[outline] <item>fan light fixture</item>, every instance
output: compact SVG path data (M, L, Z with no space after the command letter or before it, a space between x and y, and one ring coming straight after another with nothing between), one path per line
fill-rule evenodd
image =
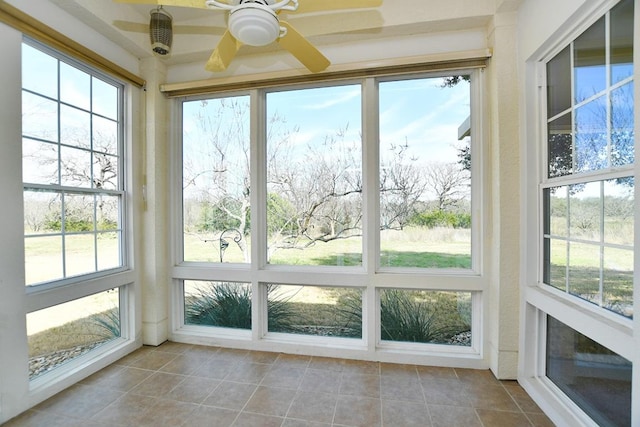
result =
M162 5L157 8L150 11L151 19L150 17L149 31L151 46L154 53L158 56L166 56L170 54L171 50L173 29L172 28L172 16L162 8Z
M286 34L286 29L281 27L276 13L270 8L259 3L247 3L239 6L231 11L229 16L228 27L232 35L239 41L244 44L252 46L263 46L271 43Z
M232 5L220 2L216 0L206 0L205 3L208 8L229 10L229 16L228 27L232 36L241 43L252 46L265 46L286 35L287 31L286 27L281 27L277 13L279 10L286 10L295 11L298 7L298 0L239 0L239 4Z

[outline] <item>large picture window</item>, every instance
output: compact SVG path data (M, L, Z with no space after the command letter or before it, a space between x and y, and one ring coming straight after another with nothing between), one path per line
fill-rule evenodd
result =
M182 254L175 271L182 301L175 307L186 334L209 334L226 339L263 339L361 348L379 346L388 351L426 347L436 350L480 355L481 340L472 336L479 328L483 287L480 267L474 256L480 245L479 233L473 227L481 218L472 218L472 200L479 191L473 178L477 137L472 138L472 96L477 70L465 70L458 73L360 79L254 90L181 99L182 127L182 161L180 165L182 198L178 254Z

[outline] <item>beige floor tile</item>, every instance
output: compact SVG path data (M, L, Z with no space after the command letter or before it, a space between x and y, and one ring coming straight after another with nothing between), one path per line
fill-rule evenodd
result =
M350 360L345 360L343 364L343 372L350 374L380 375L380 364L377 362L366 361Z
M401 401L389 400L382 400L382 420L384 426L424 427L428 427L431 425L430 416L427 406L423 403Z
M311 359L311 356L298 355L284 354L279 354L278 358L275 360L274 365L277 366L284 366L292 368L305 369L309 366L309 363Z
M290 367L283 365L274 364L270 371L266 374L261 383L264 386L285 388L292 389L298 389L301 383L305 373L305 369Z
M384 363L380 363L380 376L389 376L397 378L418 379L418 374L415 365L399 364Z
M275 417L261 414L257 414L241 412L238 416L234 422L233 427L280 427L283 422L283 418Z
M198 406L185 420L184 425L190 427L228 427L232 425L239 413L239 411L215 407L205 406Z
M469 407L450 406L442 405L427 405L431 416L432 427L483 427L481 422L474 409Z
M344 369L345 360L341 359L324 357L313 356L310 361L308 367L309 369L326 370L340 372Z
M486 409L477 409L476 411L482 422L485 426L500 427L531 427L532 425L528 418L522 412L513 412L501 411Z
M279 388L267 387L259 386L244 408L243 411L281 417L285 416L296 394L295 390Z
M554 427L555 425L545 414L541 413L526 413L527 418L529 419L533 426L538 427Z
M89 377L86 381L81 383L105 388L109 388L125 392L130 390L152 375L153 371L146 370L125 366L111 365L111 367L115 367L120 369L104 372L109 372L108 375L95 376L104 371L101 371Z
M380 376L376 375L356 374L351 374L343 373L339 391L339 394L346 395L378 398L380 397Z
M405 377L383 376L381 377L380 386L380 396L384 399L400 400L409 401L424 402L424 396L416 373L416 377Z
M160 372L156 372L132 389L131 388L131 393L155 397L165 397L187 377L182 375L171 374Z
M305 373L300 386L300 390L313 392L334 393L338 393L342 375L340 372L314 369L307 369Z
M483 386L480 388L472 389L466 388L465 390L472 406L476 408L491 409L491 410L519 412L520 409L511 396L500 384L495 386Z
M230 409L240 410L244 407L255 391L257 387L255 384L235 383L236 382L223 381L202 403L209 406L215 406Z
M221 380L219 380L191 376L186 378L169 392L166 397L174 400L193 403L202 403L206 397L210 395L221 382Z
M337 396L334 394L314 392L299 392L292 403L287 416L292 418L323 423L332 423L337 401Z
M161 368L172 360L176 358L178 354L173 353L158 351L151 351L142 355L142 356L131 362L129 366L142 369L153 370L157 370Z
M327 423L322 423L310 421L295 419L290 418L286 418L283 423L281 427L331 427L331 424Z
M421 384L423 391L425 400L427 404L440 405L445 405L462 406L471 407L471 402L467 394L465 385L459 379L437 379L433 380L422 380Z
M124 393L120 391L98 387L77 384L69 388L36 406L35 410L43 410L50 413L82 419L88 419L101 411L111 403L119 399Z
M381 403L380 399L364 397L348 396L340 396L337 402L334 419L334 424L344 425L358 427L374 427L382 425L381 407Z
M248 383L259 384L271 368L271 364L252 363L240 362L231 368L224 380Z

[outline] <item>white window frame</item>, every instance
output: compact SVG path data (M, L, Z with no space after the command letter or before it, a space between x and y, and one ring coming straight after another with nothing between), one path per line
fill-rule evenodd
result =
M640 390L640 341L634 338L634 331L640 331L640 295L637 277L634 273L634 319L629 319L572 296L543 283L543 221L542 188L610 177L617 172L589 172L549 179L546 173L547 152L546 147L547 134L546 63L575 40L581 34L616 5L619 0L609 0L602 2L592 2L584 6L563 26L564 30L555 34L553 38L546 41L538 51L525 65L526 87L525 101L529 116L524 118L525 136L522 150L523 158L530 159L523 175L523 228L521 320L518 381L552 420L560 425L597 426L595 422L559 389L546 375L546 320L548 315L624 357L634 364L632 390L634 397ZM634 228L634 271L640 271L640 232L640 203L636 184ZM640 72L640 46L634 45L634 102L637 107L640 94L638 79ZM634 0L634 41L640 40L640 1ZM632 400L632 426L640 420L640 401ZM629 168L638 184L640 162L636 161ZM640 110L635 108L635 135L639 134L640 124ZM636 160L640 149L640 145L636 136L635 145Z
M391 76L382 78L366 77L354 82L362 84L363 186L363 262L361 267L300 266L266 265L265 221L260 221L265 196L263 191L251 191L252 231L251 264L243 264L184 262L181 258L183 242L182 197L182 102L214 97L218 95L176 98L172 105L174 132L172 203L173 255L175 264L172 273L170 340L179 342L212 344L238 348L271 351L283 351L321 356L335 356L338 348L342 357L382 361L479 368L488 368L489 362L486 347L487 301L486 257L481 256L487 249L487 239L483 239L486 213L484 166L483 92L484 74L482 68L467 68L444 72ZM378 81L443 77L455 74L470 74L472 153L472 268L466 270L442 269L380 268L378 260L379 238L378 144L370 144L365 141L378 141ZM472 321L473 341L470 347L380 341L379 318L379 289L394 288L469 292L472 296L473 312ZM354 287L363 289L363 336L361 340L274 333L267 333L265 283L279 283L297 285ZM226 281L252 283L252 331L184 325L183 280ZM259 189L266 172L260 160L265 154L259 131L265 131L266 92L259 89L221 93L222 97L250 94L251 108L251 188ZM295 85L295 89L314 88L333 83L328 82L309 85ZM351 83L355 80L344 80L335 84Z
M121 266L119 267L43 283L25 286L26 301L25 314L44 309L115 288L119 288L120 336L42 375L30 380L26 371L24 380L29 383L25 409L33 406L61 391L85 377L107 366L140 345L136 332L135 319L137 318L134 307L138 303L135 272L132 268L133 240L132 227L132 206L128 190L132 185L133 171L131 161L133 151L131 145L124 142L132 139L133 134L130 128L124 128L131 119L131 104L135 102L130 90L131 86L106 75L102 72L36 41L23 37L23 42L28 44L59 60L64 61L79 69L119 86L119 113L118 160L120 189L108 193L118 193L121 198L120 213L121 235L120 248ZM47 189L47 186L24 183L24 191L32 188ZM62 190L74 190L74 188L62 187ZM59 186L53 186L52 190L60 190Z

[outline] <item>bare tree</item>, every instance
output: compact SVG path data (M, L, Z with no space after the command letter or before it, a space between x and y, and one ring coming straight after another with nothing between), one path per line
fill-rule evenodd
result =
M455 162L451 163L433 162L426 165L424 169L425 182L427 190L434 196L437 204L437 209L443 211L455 206L461 201L469 196L470 190L470 175L468 171L461 167L461 165Z

